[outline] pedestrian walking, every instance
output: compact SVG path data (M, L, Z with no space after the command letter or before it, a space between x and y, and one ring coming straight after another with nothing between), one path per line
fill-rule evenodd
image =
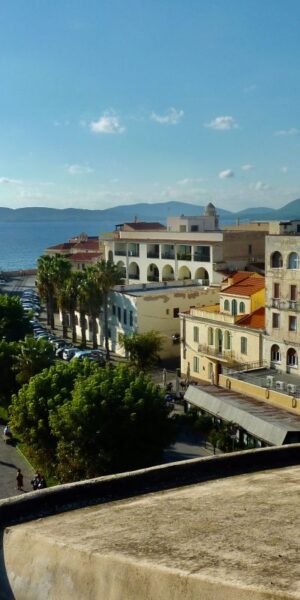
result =
M17 477L16 475L17 489L19 491L23 491L23 473L22 475L21 469L17 469Z

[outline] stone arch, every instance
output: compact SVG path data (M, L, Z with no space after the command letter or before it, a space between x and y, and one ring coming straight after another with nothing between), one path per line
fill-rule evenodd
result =
M173 267L170 265L168 264L164 266L162 270L162 281L170 281L174 280L175 276Z
M191 273L187 266L181 266L178 273L178 279L181 280L186 280L191 279Z
M203 281L201 282L205 282L205 284L209 284L209 275L207 270L202 267L200 267L196 269L195 274L195 279L199 279Z
M291 347L287 350L286 359L287 366L294 366L292 367L298 366L298 360L297 351L293 348Z
M283 266L282 254L278 251L276 251L272 253L270 259L270 264L272 268L279 268Z
M279 346L276 344L274 344L271 346L270 355L271 362L281 362L281 354Z
M118 261L117 266L122 274L122 277L125 278L126 278L126 267L124 262L122 261Z
M299 256L296 252L292 252L288 255L287 268L290 269L298 269L299 267Z
M128 278L130 279L134 279L139 280L140 278L140 270L138 265L136 262L132 262L129 264L128 271Z
M154 263L150 263L147 269L147 281L159 281L159 270L156 264Z

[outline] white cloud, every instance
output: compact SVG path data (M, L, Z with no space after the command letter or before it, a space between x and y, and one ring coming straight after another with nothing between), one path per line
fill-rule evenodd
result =
M22 184L22 182L21 180L17 180L5 177L0 177L0 184L11 184L18 185Z
M184 178L182 179L177 181L177 184L183 186L189 185L201 182L204 181L200 178Z
M109 112L105 112L97 121L90 122L89 127L92 132L98 134L121 134L125 132L126 128L120 124L120 118L115 114Z
M246 165L242 165L241 168L244 171L249 171L255 168L254 167L254 166L250 164L244 164Z
M236 129L239 127L235 119L231 116L222 116L214 118L210 123L206 123L205 126L206 127L216 130L222 131L227 130Z
M257 181L254 185L254 190L257 191L265 191L270 189L270 186L267 184L261 181Z
M280 170L281 170L282 173L286 174L288 171L288 167L286 166L282 166Z
M224 170L219 173L219 177L220 179L233 178L234 176L234 172L232 170L228 169L226 170Z
M295 128L289 128L291 129L283 130L279 130L274 133L275 136L291 136L296 135L299 133L299 129Z
M85 174L89 174L94 172L94 170L90 167L87 165L71 164L73 165L66 165L67 171L70 175Z
M154 112L151 113L150 118L154 121L160 124L172 125L176 125L181 121L184 116L184 111L182 110L178 110L172 107L167 110L165 115L160 115Z

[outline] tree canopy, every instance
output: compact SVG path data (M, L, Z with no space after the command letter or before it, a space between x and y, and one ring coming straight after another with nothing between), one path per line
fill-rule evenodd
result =
M160 388L152 383L151 379L143 373L123 365L113 368L108 364L104 369L85 361L72 361L68 364L58 363L34 377L14 397L11 409L11 427L21 435L25 443L42 465L56 473L62 481L68 481L152 465L160 461L163 449L171 442L173 433L172 422Z
M121 338L121 345L124 347L126 354L129 358L131 364L140 369L146 370L152 368L159 361L159 353L162 348L163 342L161 335L159 332L153 330L145 333L135 333L128 335L123 335Z
M24 338L24 336L32 330L29 319L26 315L19 298L16 296L0 295L0 338L5 338L6 341L17 341Z

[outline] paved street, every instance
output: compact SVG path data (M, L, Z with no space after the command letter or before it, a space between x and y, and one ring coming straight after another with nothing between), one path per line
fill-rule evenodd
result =
M5 443L3 439L3 428L1 425L0 442L0 499L18 495L23 493L16 490L16 482L17 468L20 468L24 477L24 492L32 491L30 483L34 473L30 466L16 447Z

